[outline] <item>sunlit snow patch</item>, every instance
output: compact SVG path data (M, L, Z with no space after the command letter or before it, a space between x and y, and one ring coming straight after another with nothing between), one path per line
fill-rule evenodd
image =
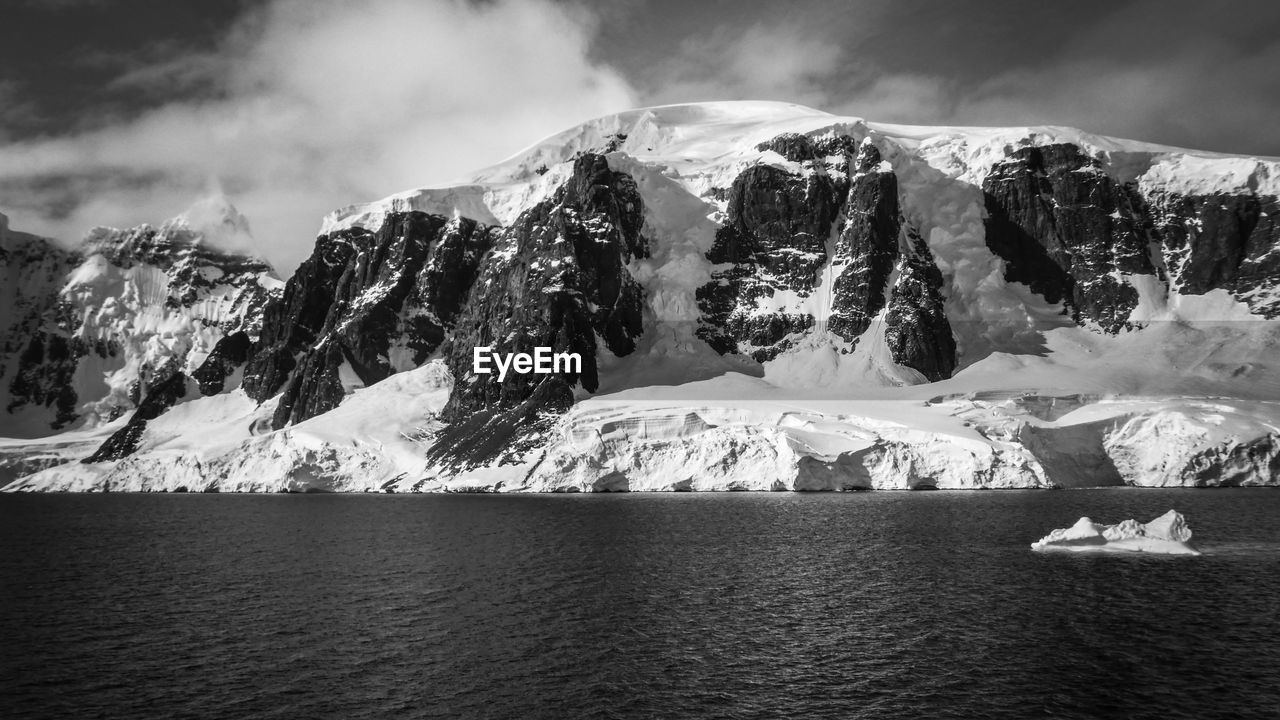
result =
M1115 525L1094 524L1088 517L1083 517L1070 528L1058 529L1031 545L1032 550L1044 551L1127 552L1140 552L1166 554L1195 555L1202 554L1189 544L1192 533L1183 516L1173 509L1146 524L1129 519Z

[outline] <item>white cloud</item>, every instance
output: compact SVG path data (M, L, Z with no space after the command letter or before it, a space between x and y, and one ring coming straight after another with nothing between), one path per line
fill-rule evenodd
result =
M309 251L322 215L335 207L419 186L447 182L579 121L634 106L634 92L618 73L587 58L594 20L588 11L543 0L502 0L476 5L463 2L276 0L246 18L214 54L154 69L134 69L122 83L189 81L193 75L213 73L218 99L174 101L133 119L90 132L0 146L0 183L5 189L4 208L17 228L71 240L96 224L125 226L174 216L201 195L212 179L220 181L241 211L248 216L263 253L286 273Z

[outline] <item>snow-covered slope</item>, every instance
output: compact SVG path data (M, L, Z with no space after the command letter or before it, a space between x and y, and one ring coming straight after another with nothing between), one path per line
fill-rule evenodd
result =
M1277 484L1280 478L1280 283L1280 160L1228 156L1103 137L1060 127L966 128L885 125L781 103L710 103L634 110L584 123L448 187L421 189L337 211L325 219L315 252L263 312L262 337L238 360L223 361L212 389L175 386L92 462L57 465L28 476L10 489L509 490L531 491L1041 487ZM470 372L473 346L515 351L542 345L583 355L583 372L497 379ZM209 417L225 419L232 444L207 443ZM379 403L404 405L374 424L367 416Z
M15 482L8 490L106 491L182 491L269 492L320 489L340 491L374 490L403 484L406 491L426 473L426 438L447 398L451 382L439 361L394 376L373 387L353 392L337 410L273 433L270 429L270 408L261 407L237 389L178 405L145 427L136 453L120 461L96 463L69 462Z

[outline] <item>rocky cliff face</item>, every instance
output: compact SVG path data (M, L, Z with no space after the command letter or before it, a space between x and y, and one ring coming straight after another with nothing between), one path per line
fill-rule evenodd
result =
M1220 194L1194 195L1153 191L1148 199L1150 220L1159 239L1163 262L1173 287L1182 294L1200 295L1215 289L1224 289L1258 313L1269 318L1280 316L1280 294L1275 293L1276 281L1280 276L1280 221L1280 203L1273 194Z
M501 233L465 305L445 356L453 377L464 379L455 386L444 416L460 426L433 447L432 456L466 458L472 462L491 459L522 436L535 435L545 424L538 414L561 412L572 404L575 385L589 393L598 389L600 355L626 356L632 352L641 333L644 292L626 267L649 252L642 231L643 201L631 176L611 170L604 156L587 152L574 160L570 176L550 197L521 214L514 224ZM476 375L471 372L474 347L489 347L500 353L532 353L536 347L550 348L553 353L575 353L581 358L581 372L515 375L499 382L496 375Z
M1077 322L1094 322L1106 332L1119 332L1139 302L1138 290L1125 277L1160 275L1179 294L1198 295L1222 288L1266 318L1280 314L1280 304L1271 291L1280 275L1280 254L1272 252L1280 238L1275 219L1276 196L1251 193L1196 195L1157 189L1145 193L1136 182L1118 183L1098 159L1090 157L1074 144L1021 148L994 166L982 183L987 208L986 237L988 247L1006 261L1006 280L1024 283L1051 303L1060 303Z
M271 423L276 429L333 410L351 388L372 385L393 373L423 364L441 344L475 278L478 262L491 244L492 229L465 218L450 219L440 215L412 212L389 214L375 232L356 227L318 238L314 252L289 280L281 297L266 308L263 330L245 372L244 387L249 396L262 403L280 394Z
M943 296L944 280L925 241L914 230L908 230L909 242L889 299L885 335L891 356L895 362L915 370L930 381L939 381L951 377L956 365L956 342L945 313Z
M994 167L982 184L987 210L986 237L988 248L1007 261L1005 279L1024 283L1051 303L1062 303L1076 321L1093 321L1110 333L1120 330L1139 301L1136 289L1122 279L1122 275L1154 275L1156 271L1149 254L1151 223L1135 187L1119 185L1094 158L1087 156L1076 145L1062 144L1019 149Z
M826 244L839 207L836 184L824 173L796 174L771 166L759 165L748 168L734 180L730 193L727 223L717 232L715 244L706 257L714 264L728 266L712 273L711 282L698 289L698 299L706 322L699 335L720 353L744 351L758 361L771 360L790 345L786 336L813 328L813 316L784 310L761 310L760 300L767 302L780 293L794 293L804 298L810 295L818 281L818 272L828 261Z
M829 322L832 331L846 340L853 342L866 331L875 317L885 306L889 281L899 254L901 222L896 174L881 169L881 155L873 144L863 144L853 165L857 170L849 185L833 261L834 276L832 309Z
M909 239L904 232L897 177L874 144L845 134L815 140L787 133L760 145L799 165L798 172L767 165L753 165L737 176L730 190L726 221L707 257L718 268L696 294L704 317L698 334L720 353L744 352L761 363L774 359L820 325L845 342L842 352L850 352L879 316L888 320L892 361L917 370L932 381L949 377L955 366L955 343L942 306L942 279L931 255L918 234Z

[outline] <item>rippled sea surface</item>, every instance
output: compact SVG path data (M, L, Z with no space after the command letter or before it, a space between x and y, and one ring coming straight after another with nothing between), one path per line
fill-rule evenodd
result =
M0 718L648 718L1173 718L1280 717L1280 490L1127 490L818 494L701 494L545 496L0 495ZM1186 514L1204 557L1033 554L1028 543L1087 514L1097 521L1148 520L1172 507Z

